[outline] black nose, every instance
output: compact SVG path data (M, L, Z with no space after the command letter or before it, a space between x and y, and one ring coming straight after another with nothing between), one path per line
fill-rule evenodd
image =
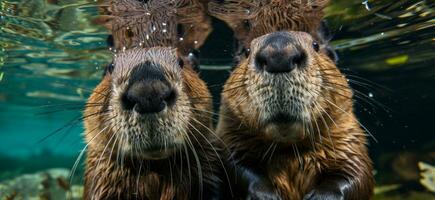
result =
M165 108L174 104L177 96L176 91L165 78L162 72L156 69L156 67L151 65L149 63L136 67L131 73L128 86L122 97L121 102L123 109L128 110L133 110L140 114L148 114L161 112Z
M307 57L305 51L300 47L296 45L292 38L286 35L280 34L274 34L267 37L263 45L255 56L255 62L256 67L260 70L264 70L270 73L284 73L289 72L298 67L305 67Z

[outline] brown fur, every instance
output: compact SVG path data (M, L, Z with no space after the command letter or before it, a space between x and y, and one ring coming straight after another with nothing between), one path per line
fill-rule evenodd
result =
M219 159L217 153L219 149L215 142L217 138L212 133L212 109L211 96L205 84L193 70L189 63L185 62L184 66L180 71L180 76L165 71L165 78L169 81L181 80L182 92L178 91L179 98L183 99L177 102L178 106L188 107L188 113L180 113L176 115L185 115L189 124L186 133L179 133L184 139L183 147L180 147L168 157L158 160L147 160L139 154L126 155L119 152L119 148L123 145L117 137L121 134L113 127L115 122L110 123L116 105L113 104L119 96L114 95L114 86L119 86L120 82L128 82L130 77L121 75L116 71L106 73L102 80L95 89L88 101L84 115L85 133L85 138L87 145L87 152L84 187L84 199L159 199L163 200L178 199L208 199L215 194L215 190L221 182L218 176ZM177 4L171 4L172 0L152 0L145 5L139 1L131 0L110 0L102 4L103 11L106 15L99 18L99 23L104 23L112 32L116 49L128 55L131 48L140 51L164 51L181 44L181 58L186 51L182 48L199 47L211 29L204 14L196 9L203 9L202 4L195 1L175 1ZM185 38L186 44L179 43L176 31L178 22L185 26L195 25L190 29L185 29L189 37ZM167 54L154 54L154 62L163 65L177 56L175 50L170 53L170 58L166 58ZM191 18L185 17L187 7L194 7L196 15ZM197 45L190 45L192 35L199 37ZM162 66L167 69L181 66ZM189 33L201 30L200 34ZM124 63L135 63L126 59ZM178 111L172 110L171 117ZM140 60L140 56L132 57ZM197 27L196 23L202 24Z
M134 0L105 0L100 2L101 10L102 15L97 18L96 23L105 25L110 31L114 38L116 49L129 48L136 46L142 45L146 47L157 46L172 46L175 44L182 56L186 56L192 50L201 47L212 30L210 19L206 13L207 5L203 0L180 0L176 1L164 0L150 0L147 4ZM177 24L182 28L182 35L177 35ZM161 12L163 10L168 12Z
M209 13L214 16L224 21L233 29L235 36L239 41L243 47L248 48L253 39L268 33L283 30L303 31L314 34L319 26L324 14L323 9L328 4L329 0L244 0L226 0L222 3L211 2L209 5Z
M189 150L189 161L182 150L174 156L161 160L150 161L133 158L125 158L122 165L117 160L116 150L118 144L109 140L116 131L106 127L108 119L108 103L110 96L112 80L110 74L106 75L90 97L85 112L85 125L86 131L85 135L88 145L88 152L86 162L85 185L85 199L196 199L200 192L198 188L200 183L199 177L203 175L204 185L212 187L219 183L219 179L214 176L217 172L216 166L217 158L213 148L207 142L213 143L213 138L209 130L212 126L210 113L212 109L211 106L210 95L204 82L189 68L185 68L182 73L183 77L184 92L188 95L191 107L195 109L193 118L190 122L194 128L187 132L199 157L199 161L202 165L202 175L198 174L198 166L192 154ZM200 189L207 190L205 186Z
M217 132L222 138L232 153L232 157L241 165L258 172L268 178L276 188L283 199L296 200L301 199L317 185L328 179L327 174L337 174L346 178L351 183L352 187L345 199L370 199L373 191L374 180L373 179L371 161L368 155L366 133L361 129L360 125L353 112L352 92L345 78L332 61L323 52L315 53L308 51L314 62L308 69L306 73L313 74L319 72L323 82L316 84L321 84L321 90L311 92L320 94L316 108L311 108L312 120L309 125L311 134L303 140L294 144L282 144L274 143L265 136L262 125L259 121L260 112L253 105L253 100L247 89L250 84L256 83L257 73L249 65L249 58L242 61L226 82L222 96L220 116ZM301 86L304 87L315 81L309 79ZM296 37L302 41L307 41L305 37Z

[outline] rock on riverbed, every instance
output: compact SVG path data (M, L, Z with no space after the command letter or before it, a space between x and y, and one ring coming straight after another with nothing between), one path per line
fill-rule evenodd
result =
M32 174L28 174L20 176L11 180L0 182L0 199L9 200L59 200L68 199L75 200L81 199L83 188L82 186L71 186L69 182L68 178L70 171L66 169L51 169L49 170Z

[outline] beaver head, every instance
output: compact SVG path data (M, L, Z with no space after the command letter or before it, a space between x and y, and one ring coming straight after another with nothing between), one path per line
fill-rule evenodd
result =
M111 46L117 50L122 50L123 48L163 46L176 46L180 54L186 57L193 51L201 47L212 30L210 18L205 14L206 4L201 0L124 0L120 1L112 0L106 0L100 4L100 13L103 14L96 19L96 23L105 25L111 32L110 40Z
M209 10L212 15L226 22L233 30L236 38L239 40L241 47L248 48L253 39L268 33L276 31L285 30L302 31L311 33L315 33L324 15L323 10L329 2L329 0L302 0L298 1L292 0L240 0L236 1L232 0L214 0L209 5Z
M85 125L87 130L86 139L90 147L103 152L116 150L113 155L126 155L148 159L161 159L169 156L185 144L190 130L199 123L209 127L211 116L198 116L206 113L194 111L211 110L210 95L205 84L189 66L184 66L183 62L177 55L176 49L167 47L153 47L146 49L132 48L116 55L112 64L108 69L106 74L89 99L87 108L84 116L92 116L86 118Z
M250 54L247 59L243 60L233 73L227 82L223 93L224 97L223 103L227 105L226 109L230 109L245 124L256 133L260 133L260 137L269 139L279 143L295 143L308 138L316 138L317 129L330 117L331 111L338 109L331 104L340 100L340 108L347 110L352 108L352 93L348 86L345 78L335 65L334 59L329 52L327 46L317 42L310 34L303 32L284 31L267 34L257 38L252 41Z

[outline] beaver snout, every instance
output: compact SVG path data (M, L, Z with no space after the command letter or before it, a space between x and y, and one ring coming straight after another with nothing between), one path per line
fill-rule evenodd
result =
M132 72L132 76L128 86L121 99L122 108L125 110L133 110L140 114L149 114L158 113L164 110L166 107L171 106L175 103L176 99L176 91L164 77L162 72L161 72L154 67L149 65L143 65L135 68Z
M289 35L278 32L269 35L265 40L263 44L258 51L255 56L255 64L256 68L260 70L264 70L270 73L287 73L293 70L298 67L301 68L306 65L307 56L304 50L300 47L294 44L293 39Z
M161 112L166 107L172 105L175 101L176 96L175 94L175 90L166 84L160 81L156 80L152 80L148 81L143 81L133 84L123 96L122 103L123 109L129 110L133 110L140 114L149 114Z

